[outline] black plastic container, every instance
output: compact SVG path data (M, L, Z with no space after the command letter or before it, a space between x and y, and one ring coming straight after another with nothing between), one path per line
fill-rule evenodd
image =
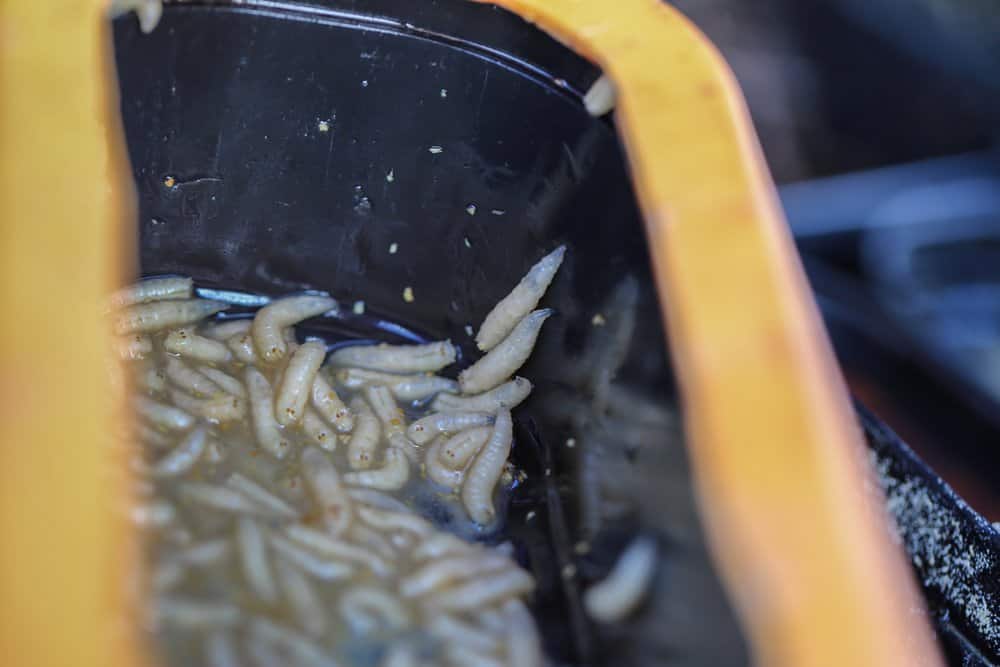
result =
M142 36L131 17L116 21L115 34L125 128L140 197L140 255L143 272L192 274L202 286L274 295L309 288L327 290L348 307L334 329L391 340L448 337L462 346L465 364L475 351L468 332L539 257L563 242L570 250L545 302L556 309L524 374L537 384L533 398L520 409L514 460L529 474L509 508L506 534L541 582L534 609L555 665L743 665L749 662L743 639L713 570L696 515L671 378L645 241L622 151L610 123L587 116L579 95L597 75L593 67L510 13L462 1L329 0L308 5L258 2L168 4L160 27ZM658 538L663 559L650 599L636 620L622 626L596 627L581 613L579 590L606 573L621 547L637 530ZM596 528L581 479L633 502ZM616 408L643 427L627 432L607 428ZM594 379L595 369L613 370L615 393ZM364 300L365 315L352 315L350 303Z

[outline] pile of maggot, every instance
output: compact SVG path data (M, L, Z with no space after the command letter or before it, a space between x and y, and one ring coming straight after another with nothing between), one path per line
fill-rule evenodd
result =
M226 303L195 297L191 278L152 277L114 294L111 305L118 354L130 371L134 417L132 465L139 494L130 517L144 531L148 565L142 584L145 618L169 664L211 667L377 665L514 665L528 667L545 663L537 632L524 600L534 589L534 579L511 558L510 549L465 541L428 521L407 500L406 488L422 484L456 500L474 525L497 524L495 500L513 443L511 410L527 398L533 385L514 374L528 358L550 309L534 310L563 261L563 246L542 259L488 315L475 339L484 355L454 380L436 374L457 359L450 340L416 345L362 344L343 346L328 354L323 340L298 341L294 326L337 308L334 299L313 293L272 300L249 318L221 318Z

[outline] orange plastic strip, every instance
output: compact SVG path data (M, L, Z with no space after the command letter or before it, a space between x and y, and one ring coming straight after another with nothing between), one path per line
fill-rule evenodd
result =
M898 666L943 664L909 571L886 526L883 501L867 470L864 450L844 386L781 213L740 93L724 61L697 29L659 0L501 0L495 3L515 11L603 67L618 88L617 124L624 139L647 230L649 244L680 385L695 479L715 558L750 638L757 663L774 667Z
M142 667L130 633L135 620L126 618L122 598L130 547L123 524L113 519L112 502L117 502L120 517L125 504L108 459L113 398L104 357L108 348L100 307L123 264L118 248L129 241L133 224L131 182L125 170L114 77L110 69L110 30L97 0L5 0L0 3L0 625L0 662L11 667Z

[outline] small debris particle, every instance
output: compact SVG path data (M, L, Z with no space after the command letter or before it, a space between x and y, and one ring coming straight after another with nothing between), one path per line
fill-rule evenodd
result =
M558 78L554 79L555 86L556 85L561 88L568 88L568 83L565 79L561 78Z
M329 122L325 120L318 121L318 131L321 133L328 133L330 130L330 126Z
M502 209L493 209L492 208L491 213L496 216L502 216L506 214L506 211Z
M525 519L527 521L531 521L536 515L535 511L531 510L526 514Z
M546 468L545 471L545 476L548 477L552 475L552 469L550 468Z
M585 541L578 541L574 546L574 552L579 555L583 555L588 554L591 548L589 543Z
M440 91L440 97L443 98L447 98L448 93L447 89L443 88Z
M386 176L386 180L389 184L390 183L394 182L394 170L391 169L387 174Z
M396 254L398 250L398 245L396 242L392 242L394 243L391 243L388 249L389 254Z
M567 580L574 578L577 572L575 565L571 564L566 564L562 569L561 573L563 578Z
M169 175L164 178L163 183L165 187L171 188L176 185L176 180L173 176Z
M465 209L468 214L468 215L473 216L475 215L477 211L477 206L473 203L471 203L467 205L466 209Z
M362 315L365 313L365 309L366 305L364 300L358 300L353 305L353 313L357 315Z
M474 330L472 326L467 324L468 325L465 325L464 329L467 335L471 337L474 335Z
M412 287L408 286L403 289L403 300L407 303L412 303L415 299Z
M575 447L577 443L576 439L571 437L571 438L566 439L565 444L567 448L573 448Z
M464 237L463 240L464 244L467 248L471 248L473 246L468 238L469 237Z
M432 145L434 146L430 146L428 150L432 154L439 154L443 152L443 148L441 146L437 145Z
M362 80L361 85L363 88L367 88L369 84L368 80Z
M596 327L604 326L606 323L606 319L601 313L597 313L592 317L591 324Z

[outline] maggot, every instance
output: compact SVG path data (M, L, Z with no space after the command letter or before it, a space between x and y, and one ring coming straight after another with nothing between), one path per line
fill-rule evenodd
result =
M277 578L281 589L298 624L309 635L315 637L322 637L326 629L327 623L324 607L313 585L299 569L287 563L279 561L276 565Z
M317 373L311 387L311 401L313 406L325 420L341 433L350 433L354 427L354 417L350 409L346 406L337 393L321 373Z
M123 361L138 361L146 358L152 353L153 347L152 340L147 336L140 334L132 334L130 335L117 338L114 343L115 350L119 359Z
M464 469L466 465L482 448L488 440L492 432L493 428L484 426L463 430L444 441L440 450L439 456L442 465L454 470Z
M194 419L189 413L177 408L143 397L137 397L133 402L137 414L143 418L156 425L172 430L178 430L183 431L189 429L194 423Z
M166 376L174 385L199 397L210 397L223 392L221 387L197 370L192 368L182 361L174 357L168 357L164 367L164 372Z
M310 407L305 407L302 419L302 430L313 443L323 449L328 451L332 451L336 448L337 442L337 438L332 428Z
M244 495L234 490L212 484L200 482L184 482L178 488L181 497L204 507L227 513L238 514L256 515L273 517L274 514L254 503Z
M114 329L117 334L124 335L138 333L148 333L190 324L228 308L228 304L203 299L159 301L134 305L124 308L115 318Z
M489 524L495 518L495 509L493 505L493 493L501 476L512 446L512 418L509 410L503 409L497 413L493 430L487 443L477 456L468 472L461 494L464 507L473 521L481 525Z
M583 598L584 606L590 616L599 622L610 623L622 621L638 607L649 590L656 569L657 559L657 544L652 538L640 537L633 541L618 559L609 575L602 581L594 585L586 591Z
M355 417L355 425L348 446L348 461L353 470L363 470L368 468L373 464L381 436L381 425L377 417L368 404L360 397L356 397L351 404L351 410Z
M109 299L109 305L113 308L120 308L137 304L165 300L190 299L193 294L193 279L185 277L164 276L147 278L114 292Z
M497 573L516 567L511 561L504 557L469 549L467 554L435 560L400 581L399 588L401 595L408 598L419 597L430 594L455 582L470 579L491 578L497 576Z
M235 336L249 333L252 325L252 319L242 318L244 319L232 319L220 322L211 323L204 326L202 332L204 336L214 340L224 342Z
M307 638L291 630L262 617L253 618L250 627L251 636L263 642L281 647L290 656L292 664L308 667L337 667L337 661L327 655L327 651L319 645L314 643ZM282 665L288 663L284 660L274 664Z
M533 387L531 382L521 377L516 377L511 380L500 385L491 390L484 393L470 396L457 396L449 394L442 394L436 397L430 408L436 411L466 411L495 412L501 408L512 409L522 403L530 394Z
M334 538L325 533L301 524L292 524L285 529L286 536L291 540L325 557L337 560L346 560L369 569L378 576L387 576L393 572L393 568L383 559L369 550L341 539Z
M451 490L457 490L464 480L465 472L461 469L454 469L443 464L441 457L442 446L445 441L439 436L427 451L425 461L425 471L428 478L434 483Z
M246 391L241 382L237 379L218 369L209 366L201 365L196 370L213 382L226 393L235 396L242 398L246 398Z
M476 610L498 602L528 594L534 589L534 580L526 571L513 567L489 577L471 579L459 586L442 591L430 597L427 604L431 607L455 612Z
M283 330L305 320L335 309L337 305L336 301L328 297L306 295L281 299L273 301L258 312L253 321L252 330L254 345L259 356L267 363L272 363L282 358L287 352L288 344L283 335Z
M562 245L535 264L512 291L495 306L486 317L476 336L477 347L485 352L491 350L513 331L518 323L537 306L561 265L566 251L566 246Z
M208 363L224 363L230 360L233 355L229 348L223 343L196 334L193 328L186 327L173 330L166 336L163 342L163 347L167 352L198 361Z
M337 382L349 389L360 389L367 385L374 384L387 386L398 400L407 401L422 400L440 393L458 393L458 385L456 381L436 375L420 374L399 375L357 368L348 368L337 371L335 377Z
M204 601L190 598L172 597L161 596L157 601L156 610L159 619L171 625L192 629L203 630L209 628L230 627L236 625L241 617L240 609L234 605L226 603Z
M368 403L381 423L383 432L389 437L396 433L402 433L405 428L405 417L388 388L380 385L371 385L364 388L364 395Z
M352 519L352 503L340 480L340 476L333 464L321 450L310 446L301 455L302 473L307 486L322 514L323 521L328 533L335 537L346 531Z
M190 432L174 449L154 464L151 471L153 476L162 478L178 476L184 474L192 468L205 451L207 439L207 433L205 428L199 427Z
M439 435L445 433L454 433L465 429L490 425L494 422L494 415L484 412L439 412L424 417L416 421L407 428L407 436L418 445L426 444Z
M296 519L300 513L286 501L239 472L234 472L224 482L225 486L242 495L268 515L284 519Z
M438 341L420 345L391 345L387 344L369 345L355 345L340 348L331 354L329 363L335 366L360 368L392 373L408 373L435 372L453 363L457 357L457 350L450 341Z
M284 437L275 418L273 407L274 403L273 392L267 379L262 373L252 366L248 366L245 371L244 379L248 392L255 435L259 446L277 459L282 459L289 453L290 444Z
M602 74L591 86L587 91L583 99L584 105L587 111L591 116L598 117L602 116L610 112L614 108L616 101L616 91L615 86L611 79L606 74Z
M549 308L530 312L514 328L508 336L482 358L459 375L459 384L463 394L478 394L489 390L501 384L510 377L521 367L531 354L542 326L553 311Z
M237 521L236 538L242 571L253 593L260 599L266 602L275 602L278 597L278 591L267 548L267 540L264 530L252 517L242 517Z
M368 487L383 490L396 490L402 488L409 479L409 462L406 453L398 447L388 447L385 454L385 460L381 468L346 473L344 477L345 481L350 484Z
M278 423L285 426L298 422L302 417L305 406L310 396L313 384L325 355L325 346L321 343L312 341L299 346L292 354L285 369L277 395L275 407L275 416Z
M350 564L335 560L321 557L277 534L271 536L270 541L272 547L284 560L312 576L323 581L332 581L344 579L353 573L354 567Z
M196 398L180 390L173 389L168 392L175 404L189 412L214 423L242 420L246 414L246 408L245 401L237 397L221 393L211 398L203 399Z
M379 629L397 631L407 628L410 622L409 616L398 599L385 591L371 586L359 586L346 591L341 597L339 603L340 614L345 623L355 634L364 635Z
M476 626L456 616L445 614L434 614L427 624L427 630L434 638L443 643L461 645L477 652L494 653L500 648L500 640L488 630Z
M237 361L248 364L253 364L257 362L257 357L253 342L252 334L248 333L243 333L235 335L226 341L226 345Z

